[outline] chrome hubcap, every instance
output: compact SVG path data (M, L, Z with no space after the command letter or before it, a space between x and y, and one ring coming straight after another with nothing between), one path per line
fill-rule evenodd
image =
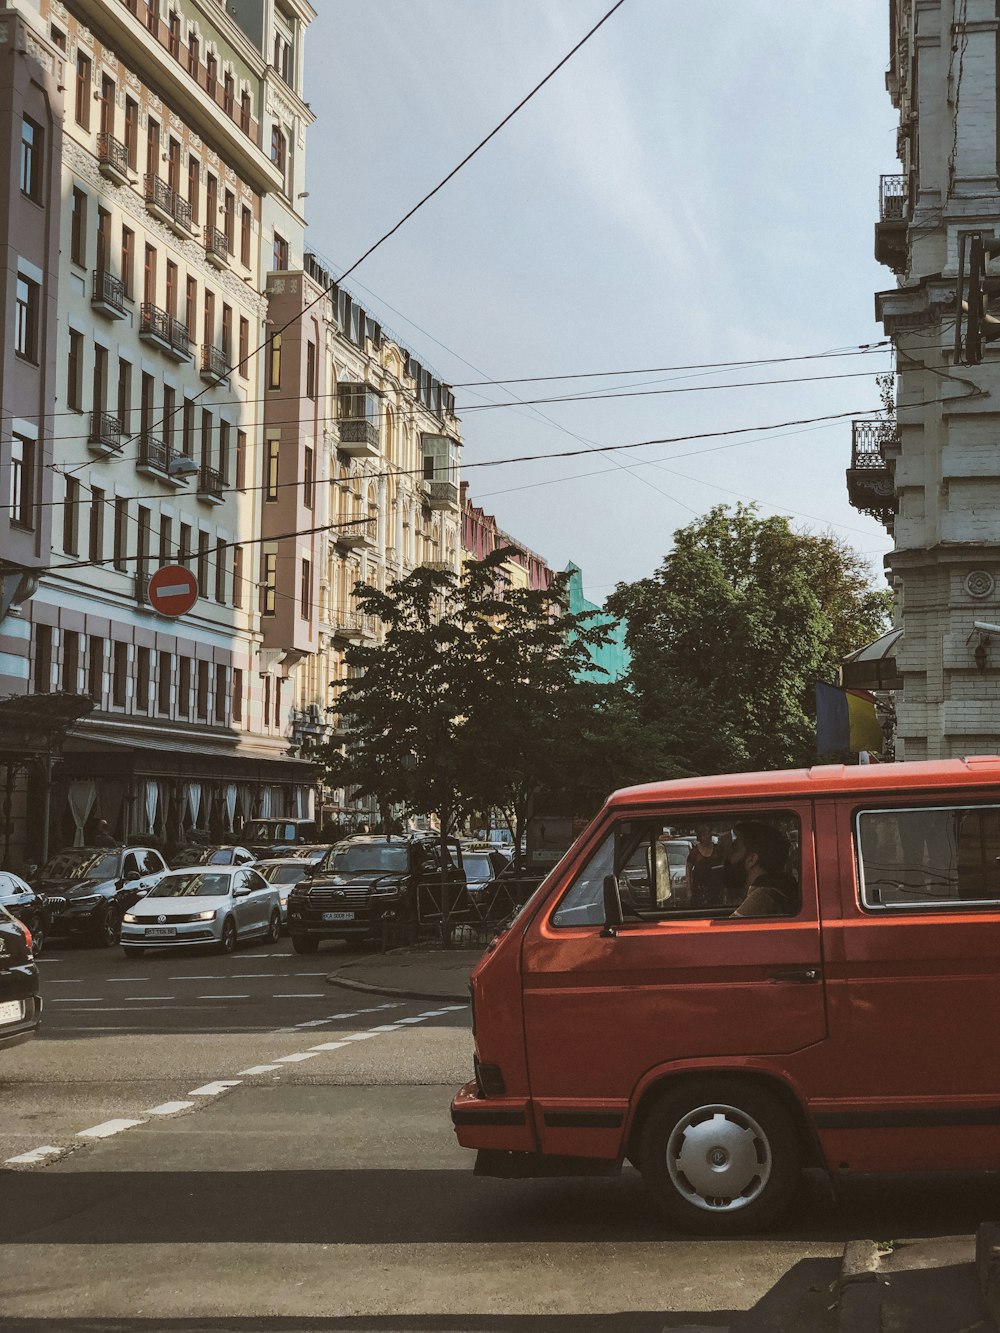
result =
M732 1106L714 1105L699 1107L687 1113L674 1127L667 1144L666 1163L671 1180L680 1195L697 1208L710 1212L735 1211L745 1207L761 1195L770 1178L773 1163L770 1146L760 1125L744 1111Z

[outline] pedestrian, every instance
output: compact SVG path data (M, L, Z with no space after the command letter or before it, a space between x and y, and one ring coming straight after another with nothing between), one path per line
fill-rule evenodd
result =
M687 856L687 877L691 907L698 910L722 905L725 900L725 886L723 878L724 854L714 837L711 824L698 824L695 831L697 840Z
M111 834L107 820L103 819L97 820L95 827L95 833L92 840L93 845L99 847L114 847L118 845L116 841Z

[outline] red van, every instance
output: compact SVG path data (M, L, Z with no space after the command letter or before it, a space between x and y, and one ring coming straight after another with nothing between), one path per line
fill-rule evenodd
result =
M460 1144L479 1150L476 1173L510 1177L617 1172L625 1158L637 1166L670 1222L685 1230L717 1235L769 1226L790 1200L804 1165L825 1167L830 1173L1000 1168L1000 756L958 760L731 775L649 785L616 792L471 974L476 1076L452 1100L452 1117Z

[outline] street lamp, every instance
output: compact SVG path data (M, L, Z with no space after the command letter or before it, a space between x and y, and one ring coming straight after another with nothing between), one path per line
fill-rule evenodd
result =
M168 463L167 472L168 476L185 480L198 473L199 469L198 465L194 459L186 455L177 455Z

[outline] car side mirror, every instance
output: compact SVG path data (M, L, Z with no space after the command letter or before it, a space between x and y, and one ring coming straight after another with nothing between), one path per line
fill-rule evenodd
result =
M617 935L617 928L621 925L623 918L620 895L617 880L614 875L607 875L603 881L603 896L605 920L605 924L601 933L601 937L613 937Z
M234 890L234 898L241 898L249 895L251 891L249 887L243 886L245 887L239 887Z
M124 883L131 883L140 879L141 875L139 871L134 869L132 869L124 873L123 880Z

